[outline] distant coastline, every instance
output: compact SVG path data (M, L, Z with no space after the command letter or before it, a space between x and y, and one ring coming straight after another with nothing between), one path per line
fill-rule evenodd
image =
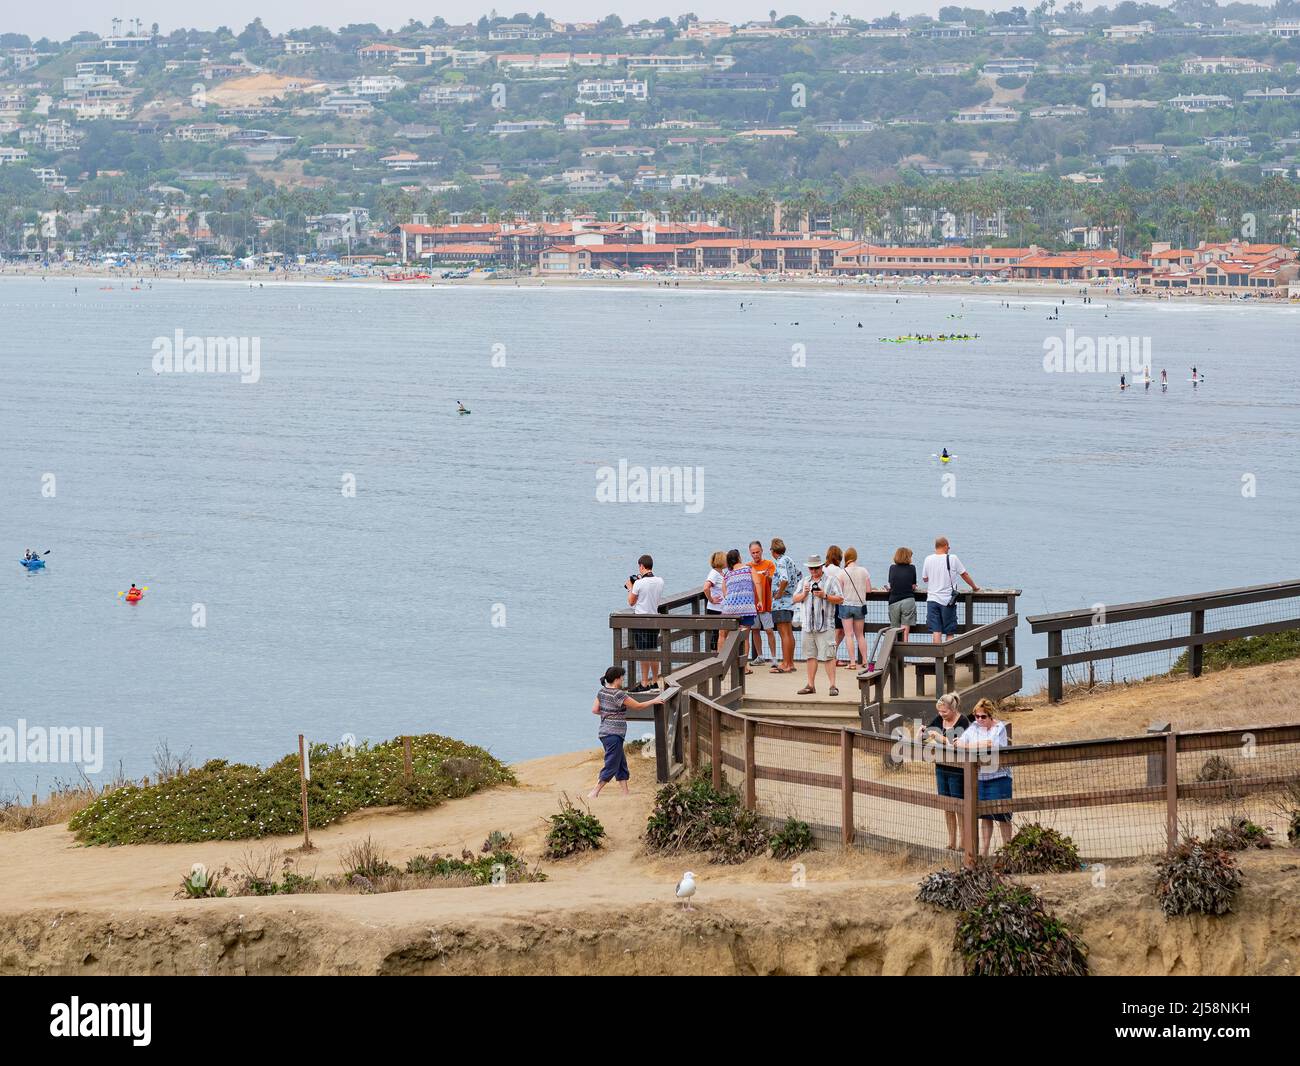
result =
M1232 305L1295 306L1299 301L1276 297L1243 298L1229 294L1189 293L1157 293L1120 286L1074 281L1033 281L979 282L949 279L925 282L860 280L850 277L820 277L756 274L752 277L669 274L609 273L598 276L541 277L537 275L499 276L481 271L466 278L388 281L384 274L398 272L398 268L350 269L347 274L309 267L287 271L215 270L191 266L161 268L153 263L141 270L84 263L29 264L7 263L0 266L0 277L114 283L114 288L140 281L195 281L245 285L367 286L394 289L447 289L461 287L497 289L530 288L650 290L656 288L742 292L854 292L892 297L941 296L980 296L992 299L1068 299L1085 295L1110 301L1141 301L1217 306Z

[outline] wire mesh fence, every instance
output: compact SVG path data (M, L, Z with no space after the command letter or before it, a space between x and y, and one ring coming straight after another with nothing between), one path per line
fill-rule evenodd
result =
M1300 582L1292 581L1147 602L1110 605L1100 603L1089 609L1030 617L1031 631L1048 635L1048 654L1036 664L1048 671L1049 697L1059 701L1069 689L1122 683L1173 673L1201 674L1208 656L1219 654L1214 647L1230 641L1245 641L1288 630L1300 630Z
M755 811L774 822L792 817L807 823L818 840L910 854L937 861L951 861L959 852L994 851L1020 828L1034 822L1072 839L1084 864L1137 859L1163 853L1171 841L1170 831L1204 837L1236 818L1247 818L1284 836L1293 811L1300 808L1300 726L1268 726L1249 731L1171 734L1007 748L978 758L900 733L891 737L854 730L751 718L703 700L693 702L692 731L701 765L709 764L715 723L723 782L752 799ZM1003 780L996 791L989 784L995 777Z
M781 821L793 817L808 823L816 837L825 842L840 842L842 818L840 763L841 759L841 733L836 728L797 727L759 721L754 726L755 799L758 812L766 817Z

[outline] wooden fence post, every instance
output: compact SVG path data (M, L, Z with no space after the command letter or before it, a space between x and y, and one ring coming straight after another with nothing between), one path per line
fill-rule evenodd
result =
M1177 734L1171 731L1166 738L1164 767L1167 809L1167 845L1170 852L1178 845L1178 782L1177 759Z
M851 846L854 840L854 797L852 737L847 729L840 729L841 760L842 842L845 847Z
M698 745L699 727L696 717L695 702L688 692L683 691L679 696L681 711L681 724L680 728L688 731L686 754L687 764L692 774L698 769Z
M979 852L977 808L978 796L978 763L972 753L968 753L962 765L963 795L961 816L962 826L962 838L965 866L972 867L977 863Z
M1193 677L1198 677L1202 675L1204 652L1204 645L1199 643L1189 647L1189 674ZM1200 635L1204 633L1204 624L1205 614L1203 610L1191 612L1189 631L1192 635Z
M1048 668L1048 687L1049 701L1055 703L1063 701L1063 693L1062 668L1059 664ZM1048 657L1055 657L1060 656L1062 652L1062 634L1060 630L1053 630L1048 632Z
M1147 755L1147 787L1162 787L1166 784L1165 763L1166 756L1163 749ZM1157 721L1150 724L1146 731L1149 736L1161 735L1169 733L1171 728L1171 723Z
M671 778L670 755L667 736L668 730L668 710L666 702L655 703L653 710L655 730L654 740L656 753L657 782L661 784L667 783Z
M897 741L902 738L904 721L902 714L894 713L883 718L881 722L881 730L883 734ZM892 770L898 768L901 764L901 760L895 759L892 750L885 752L882 756L882 760L886 769Z
M721 789L723 780L722 771L721 724L721 712L716 708L710 708L711 742L711 760L712 784L715 789Z
M754 812L756 805L755 721L747 716L744 720L744 756L745 766L744 805L747 810Z

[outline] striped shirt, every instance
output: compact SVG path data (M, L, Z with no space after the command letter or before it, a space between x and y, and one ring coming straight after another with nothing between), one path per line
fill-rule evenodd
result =
M628 697L626 690L606 685L602 685L597 696L600 716L600 724L597 737L610 736L626 736L627 724L625 703Z

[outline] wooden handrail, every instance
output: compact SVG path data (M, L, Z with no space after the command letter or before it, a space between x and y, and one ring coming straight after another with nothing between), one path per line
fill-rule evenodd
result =
M1104 605L1104 624L1182 614L1194 611L1300 596L1300 579L1290 581L1242 587L1192 595L1110 605ZM1069 611L1027 616L1032 632L1037 633L1092 626L1097 612L1092 607Z
M738 619L734 617L691 615L639 614L629 611L611 613L609 623L611 629L620 629L631 630L640 629L668 631L672 630L689 631L715 631L725 629L729 630L738 628Z
M990 639L1015 630L1018 623L1018 615L1010 614L998 620L978 626L940 644L925 644L918 642L899 643L894 646L894 654L911 659L945 659L961 654Z
M1064 698L1064 669L1070 666L1185 648L1189 676L1197 677L1203 672L1205 646L1278 632L1300 629L1300 616L1206 631L1206 613L1234 606L1300 598L1300 579L1192 595L1121 604L1032 616L1028 618L1033 633L1047 633L1047 655L1035 661L1037 667L1048 671L1048 699L1055 703ZM1065 653L1064 632L1085 628L1100 629L1123 623L1187 615L1187 634L1126 643L1117 643Z

